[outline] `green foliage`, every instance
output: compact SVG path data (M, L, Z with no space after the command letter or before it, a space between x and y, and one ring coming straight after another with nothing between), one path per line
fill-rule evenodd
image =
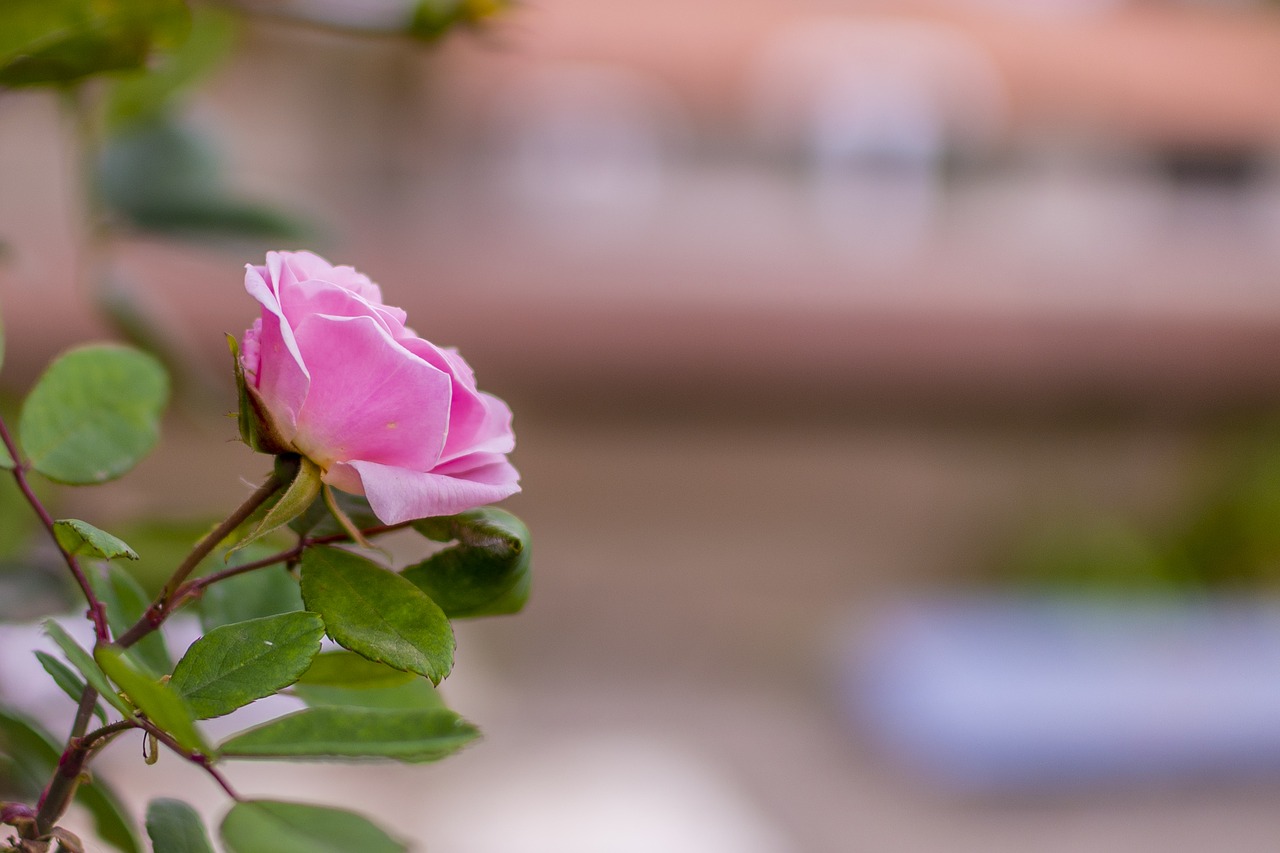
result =
M0 757L8 757L9 782L17 796L29 799L37 797L56 768L62 748L53 737L35 722L9 709L0 707ZM99 778L81 784L76 793L76 802L85 808L93 818L95 830L102 839L125 853L141 853L142 845L130 817L111 788Z
M289 524L297 534L318 537L344 534L345 527L336 519L325 502L316 502L304 513ZM350 494L342 491L330 490L339 509L351 522L357 528L362 530L375 528L382 524L364 496Z
M203 719L224 715L257 699L271 695L296 681L308 668L318 652L325 626L318 615L306 612L293 612L214 628L194 643L175 668L170 685L184 697L198 718Z
M129 630L144 614L150 605L149 598L136 580L121 566L109 563L99 572L90 572L89 577L96 594L106 607L108 623L116 637ZM157 630L145 636L132 647L131 653L148 668L158 673L167 673L171 667L171 659L162 634Z
M168 114L161 114L121 129L108 140L98 164L97 188L105 205L140 230L161 234L199 238L240 238L297 240L307 236L311 228L274 211L233 197L226 187L221 164L207 138Z
M259 758L324 759L328 758L371 759L383 758L412 763L435 761L452 754L479 736L478 730L446 708L416 709L388 709L347 706L318 706L299 711L254 727L231 738L220 746L223 757Z
M154 48L175 45L185 36L190 17L183 0L7 0L0 8L0 87L71 83L96 73L142 69Z
M158 728L172 736L183 749L209 754L209 750L195 724L195 717L190 707L179 693L167 683L157 678L125 650L113 645L96 647L94 657L101 669Z
M44 624L45 633L58 645L69 662L99 694L126 718L132 717L134 710L133 706L118 694L112 687L102 669L90 654L73 639L54 620L46 620Z
M282 567L270 567L257 570L223 580L207 588L200 603L200 620L205 632L220 626L304 609L298 582ZM244 564L264 555L251 548L233 555L230 561L231 565Z
M221 823L220 834L229 853L367 853L402 853L408 848L363 817L345 810L302 804L263 800L236 803Z
M50 676L58 687L72 700L79 703L85 684L84 680L62 662L47 653L37 650L35 655L42 667ZM107 722L106 714L100 702L95 701L92 712L104 726Z
M308 551L302 561L301 583L303 599L308 609L323 616L327 635L341 645L373 661L383 662L392 667L424 675L437 685L452 669L455 642L452 629L443 612L429 597L410 582L366 559L336 548L318 547Z
M292 692L311 706L336 706L412 710L444 709L443 702L429 681L416 675L391 668L346 651L332 651L317 656L310 668L292 688Z
M458 544L404 570L402 576L420 588L451 618L460 618L515 613L523 607L529 595L531 553L528 528L511 513L492 507L485 507L450 517L423 519L412 524L422 534L437 541L457 540Z
M436 41L458 26L475 26L497 15L509 5L507 0L417 0L408 31L412 37L429 41Z
M168 52L144 74L124 76L114 81L109 91L105 111L108 127L115 129L152 121L177 109L182 98L193 85L205 77L231 52L236 36L235 17L214 7L203 5L192 10L190 32L176 49Z
M101 483L121 476L145 456L157 442L160 418L168 398L168 381L165 372L154 358L131 348L105 344L74 348L56 359L42 375L24 403L19 422L22 449L35 470L56 481L71 484Z
M55 521L55 535L59 544L69 553L76 555L85 555L109 560L122 557L135 561L139 559L138 555L126 542L79 519L62 519Z
M203 823L193 808L184 802L175 799L159 798L149 802L146 815L146 829L151 840L154 853L215 853Z

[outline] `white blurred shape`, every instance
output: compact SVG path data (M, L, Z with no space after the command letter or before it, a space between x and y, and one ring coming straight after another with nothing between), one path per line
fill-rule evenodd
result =
M729 780L695 754L661 740L636 735L606 734L559 740L490 768L494 772L458 777L446 798L434 799L429 836L438 849L459 853L761 853L789 853L793 849L773 826L737 794Z
M752 99L762 136L779 148L798 151L807 159L815 209L821 227L832 235L836 243L870 260L901 260L915 252L930 234L941 195L941 168L947 155L977 152L994 144L1004 131L1007 111L1004 85L990 57L966 35L944 25L891 20L808 20L782 33L763 54Z
M584 226L593 233L626 230L638 217L653 211L662 188L665 150L677 124L674 104L661 85L625 69L585 64L565 63L534 73L511 85L499 101L496 113L500 182L518 207L542 225L568 227L576 236Z

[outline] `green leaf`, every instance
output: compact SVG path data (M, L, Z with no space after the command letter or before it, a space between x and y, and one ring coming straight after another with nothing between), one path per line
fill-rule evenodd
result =
M223 757L308 759L339 758L383 758L406 762L426 762L438 760L452 754L479 736L478 730L449 709L376 709L356 707L322 706L299 711L254 727L231 738L220 746Z
M224 844L231 853L394 853L402 853L408 849L364 817L349 811L325 807L265 800L238 802L222 821L220 832Z
M426 679L373 662L348 651L330 651L317 656L308 670L291 691L310 706L330 705L373 708L426 710L445 707L435 689Z
M154 47L175 43L185 32L188 18L185 4L179 0L7 0L0 10L0 85L15 86L72 82L93 74L142 68Z
M142 123L132 125L109 138L98 164L97 185L105 206L140 230L169 235L208 238L305 239L312 229L272 210L232 197L227 189L220 160L206 134L201 133L163 112Z
M476 26L506 9L510 4L510 0L417 0L408 29L409 36L427 41L437 41L455 28Z
M122 77L114 82L108 94L105 110L108 126L115 128L148 121L178 106L184 94L217 66L232 50L236 35L236 19L224 11L202 5L192 9L190 33L177 49L166 54L159 63L154 63L147 73Z
M301 457L296 473L288 488L269 510L255 529L233 548L230 553L234 553L255 541L275 531L306 512L319 495L322 487L321 470L316 464L306 457Z
M324 620L327 634L337 643L373 661L380 661L392 667L424 675L437 685L452 669L455 644L452 628L444 614L429 597L410 582L366 559L336 548L321 547L308 550L302 561L302 595L308 609L321 615Z
M127 694L130 699L157 727L166 732L184 749L210 754L209 750L194 723L194 715L182 696L168 684L157 679L123 649L113 645L97 646L94 657L103 671Z
M308 669L299 680L299 684L358 689L368 689L399 686L415 680L415 676L411 673L389 667L348 651L336 650L318 654Z
M139 560L138 555L129 545L113 535L79 519L61 519L54 522L57 541L68 552L74 555L85 555L109 560L122 557L132 560Z
M115 635L119 636L130 628L143 616L150 604L150 599L132 575L122 566L110 564L103 567L102 571L88 573L90 581L95 592L106 607L108 623ZM130 652L145 665L159 674L168 673L172 666L172 660L168 652L163 636L159 631L152 631L134 645Z
M0 707L0 756L7 756L13 783L23 790L15 791L21 799L32 799L38 795L56 768L62 747L53 736L43 730L38 724L11 710ZM110 787L95 777L77 787L75 801L92 815L96 832L102 840L127 853L141 853L142 846L131 819Z
M271 695L296 681L308 668L318 652L324 628L321 618L312 612L294 612L219 627L197 640L178 663L170 683L187 701L198 718L203 719L224 715L257 699Z
M205 632L220 626L304 609L298 582L282 565L259 569L219 581L207 588L200 603L200 619ZM251 549L235 554L231 561L232 566L249 562L254 558L268 556Z
M60 647L69 662L101 696L127 718L132 717L135 709L119 695L107 679L105 674L93 657L69 636L59 624L50 619L44 622L45 633Z
M531 552L529 531L521 521L509 512L493 507L485 507L450 517L424 519L413 523L414 528L429 538L439 541L457 540L458 544L404 570L401 574L431 597L450 619L514 613L523 607L529 595Z
M149 803L146 815L146 830L152 842L154 853L215 853L203 823L197 812L188 804L177 799L157 798Z
M166 372L154 358L134 349L115 345L95 345L69 350L50 365L26 399L20 418L21 445L33 467L52 480L69 484L101 483L123 475L146 455L158 440L159 420L169 395Z
M79 703L86 682L61 661L42 651L36 650L34 653L43 668L51 677L57 686L73 700ZM94 702L93 712L104 726L107 722L106 714L100 702Z
M293 693L311 707L330 706L393 710L421 710L444 709L445 705L436 689L424 678L413 676L411 681L397 686L352 688L332 686L295 684L292 689Z

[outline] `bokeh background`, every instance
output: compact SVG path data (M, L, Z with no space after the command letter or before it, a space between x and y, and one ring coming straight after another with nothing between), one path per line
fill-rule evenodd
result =
M1269 604L1280 576L1280 71L1280 12L1259 3L1096 0L700 0L532 0L434 47L340 30L394 4L320 1L247 4L255 14L201 24L211 60L164 126L121 131L108 142L101 178L118 227L89 263L74 121L47 92L0 92L0 296L9 343L0 389L16 397L63 347L146 328L179 369L180 393L161 448L126 480L56 497L61 512L110 527L152 515L198 525L234 506L267 466L234 439L234 393L223 334L242 332L257 310L242 289L242 266L270 248L309 248L368 273L425 337L461 348L485 387L513 404L524 492L507 503L534 531L535 593L524 615L463 625L449 703L488 732L482 744L430 767L233 765L230 778L248 794L299 788L348 803L441 853L841 853L845 851L1274 851L1280 827L1280 619ZM188 168L194 156L241 207L216 240L160 232L177 220L146 188ZM112 745L102 773L130 773L132 797L181 792L216 816L221 802L207 780L170 761L140 770L132 743ZM11 632L2 653L28 654Z

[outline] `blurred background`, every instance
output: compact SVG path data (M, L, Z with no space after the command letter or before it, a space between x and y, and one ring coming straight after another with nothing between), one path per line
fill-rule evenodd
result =
M95 336L140 337L169 358L181 385L161 448L133 475L103 489L58 493L59 512L110 526L153 515L199 526L236 503L267 466L234 439L234 391L223 334L240 334L256 314L240 271L268 248L310 248L369 274L426 338L460 347L485 387L513 405L524 493L506 502L534 531L536 587L524 615L462 625L449 703L488 733L484 743L429 767L231 766L231 780L249 794L302 785L366 811L439 853L839 853L843 851L1275 850L1280 820L1280 430L1280 11L1248 0L898 0L529 1L429 48L365 28L397 3L281 0L199 12L176 95L157 111L112 91L106 126L84 129L48 92L0 92L0 297L9 343L0 389L16 400L58 350ZM220 804L207 780L165 760L139 775L135 797L177 790ZM98 219L84 226L83 140L96 134ZM131 752L106 755L103 772L139 772ZM19 537L12 503L0 506L0 534Z

